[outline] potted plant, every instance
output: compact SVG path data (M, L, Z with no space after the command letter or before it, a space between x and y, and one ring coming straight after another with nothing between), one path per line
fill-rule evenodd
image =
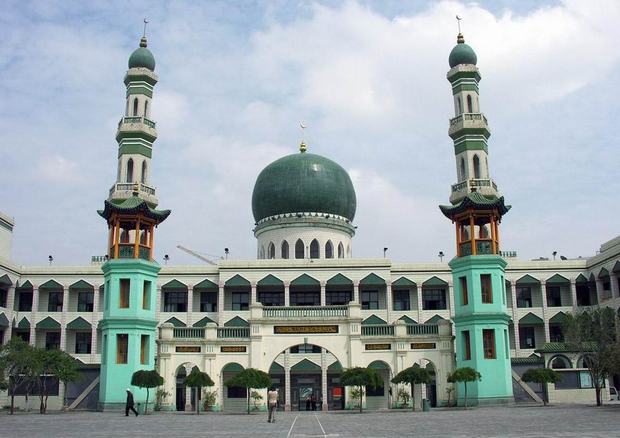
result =
M217 402L217 391L215 390L205 390L203 394L203 407L205 411L212 411L214 406Z

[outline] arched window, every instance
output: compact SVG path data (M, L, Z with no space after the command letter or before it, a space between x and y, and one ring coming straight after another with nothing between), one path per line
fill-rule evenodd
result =
M145 100L144 109L144 116L145 118L148 117L148 100Z
M317 240L315 239L311 242L310 247L310 258L313 259L318 259L319 257L319 244Z
M457 97L457 115L460 115L462 112L462 105L461 98L459 97Z
M344 258L344 247L342 243L339 243L338 248L338 258Z
M304 244L302 240L300 239L296 241L295 248L295 258L298 259L303 259L305 254L304 253Z
M333 245L331 241L328 241L325 246L325 258L326 258L330 259L334 257L333 250Z
M130 158L127 163L127 167L126 182L130 183L133 182L133 159Z
M138 114L138 98L135 98L133 104L133 116L137 116Z
M479 179L480 177L480 161L477 155L474 155L473 159L474 177L475 179Z
M461 181L466 179L466 172L465 165L465 161L463 157L461 157L460 164L460 169L461 175L460 179Z
M271 243L270 241L268 248L268 258L271 259L275 259L275 246L272 241Z
M147 178L147 164L145 159L142 163L141 182L145 184L146 184Z
M473 112L472 101L471 95L467 95L467 107L468 113L472 113Z
M570 361L566 357L562 356L556 356L550 360L550 368L555 369L561 369L572 368Z
M281 255L282 259L288 259L289 257L289 245L287 241L283 241L281 247Z

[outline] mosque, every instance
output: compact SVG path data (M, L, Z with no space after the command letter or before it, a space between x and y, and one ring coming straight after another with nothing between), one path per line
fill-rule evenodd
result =
M389 259L363 259L351 257L357 205L354 186L347 172L331 159L310 153L303 141L298 152L276 160L258 174L251 198L257 248L257 260L219 260L216 265L161 266L153 260L154 234L172 212L158 208L159 199L151 181L151 161L158 130L151 116L158 79L155 60L144 37L130 57L123 83L127 86L125 112L117 125L118 173L99 214L108 226L108 253L83 266L22 266L11 261L13 218L0 213L0 342L17 336L41 348L59 348L75 356L84 378L65 387L54 380L50 407L60 407L64 395L71 409L116 409L124 403L125 391L135 370L156 368L165 380L157 408L164 410L191 410L197 402L196 392L185 386L185 378L195 366L215 381L213 410L233 412L245 409L245 390L226 386L226 381L248 366L268 372L279 391L282 410L305 410L305 399L314 394L321 410L351 409L355 402L340 381L341 370L355 366L372 367L383 377L383 387L367 389L363 402L367 409L389 409L399 406L399 386L389 383L394 374L416 363L430 370L433 382L418 388L432 406L445 406L454 391L446 376L457 367L470 366L480 371L483 379L470 385L469 394L474 404L497 404L541 400L543 388L521 382L520 375L528 367L551 367L563 373L563 380L547 391L553 401L593 401L593 389L582 359L562 350L562 322L568 312L601 304L620 307L620 236L602 244L596 256L571 260L519 260L514 253L501 250L500 221L510 210L491 175L488 160L490 130L480 102L477 57L460 32L450 55L448 76L455 109L447 131L454 143L456 178L448 202L437 210L454 224L457 256L449 262L394 263ZM138 388L132 388L138 402L146 395ZM457 400L462 398L461 388L456 388Z

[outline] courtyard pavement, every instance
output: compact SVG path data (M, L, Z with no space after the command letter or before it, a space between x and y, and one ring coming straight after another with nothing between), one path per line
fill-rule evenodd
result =
M184 413L155 413L151 415L135 417L126 417L121 413L76 412L70 413L52 413L45 415L19 413L13 416L4 413L0 414L0 437L169 437L280 437L284 438L335 437L565 437L620 437L620 405L598 408L591 406L564 405L547 407L492 407L457 410L434 409L426 413L418 412L386 411L358 413L348 412L317 413L307 412L278 413L276 423L266 423L266 414L244 415L238 414L205 413L198 416Z

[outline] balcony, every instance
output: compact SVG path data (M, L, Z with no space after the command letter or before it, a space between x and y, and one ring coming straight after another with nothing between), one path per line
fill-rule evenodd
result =
M396 332L394 325L386 324L374 324L372 325L362 325L362 336L375 337L387 337L394 336ZM409 323L406 327L406 336L422 336L439 335L439 328L438 324L415 324L411 325Z
M464 129L470 129L479 130L488 135L490 135L490 131L488 126L488 122L485 116L481 113L463 113L451 119L449 125L449 136L451 137Z
M205 336L205 328L187 327L177 327L173 329L173 337L176 339L203 339Z
M490 179L471 179L460 182L451 186L451 191L450 202L457 202L464 198L469 192L477 191L486 196L490 196L497 195L497 185L494 180L489 178Z
M117 132L116 139L117 141L127 136L127 134L141 134L146 135L148 141L154 141L157 137L156 124L157 123L145 117L135 116L128 116L120 119Z
M197 327L175 327L173 330L173 339L194 340L198 340L205 339L206 335L206 329ZM248 339L250 336L250 327L217 327L217 338L226 339Z
M335 305L333 306L324 306L320 307L316 306L294 306L286 307L282 306L274 307L263 307L262 312L262 317L268 319L304 319L309 320L336 319L338 320L349 317L349 307L345 305Z
M246 339L250 337L250 327L217 327L217 337L227 339Z
M141 182L136 182L130 183L124 182L126 183L117 183L112 186L109 191L110 198L117 199L126 199L131 197L136 190L141 198L145 199L148 202L156 205L158 201L156 197L156 189Z

